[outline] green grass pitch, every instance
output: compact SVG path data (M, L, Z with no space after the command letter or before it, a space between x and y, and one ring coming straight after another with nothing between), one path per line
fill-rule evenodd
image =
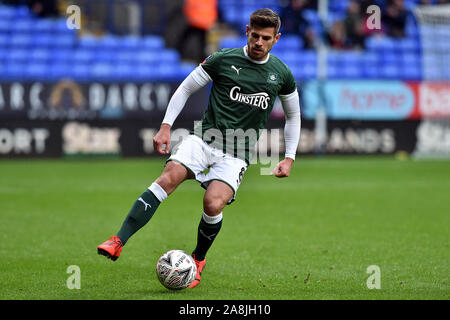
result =
M201 217L203 189L194 181L187 181L161 205L152 220L129 240L118 260L114 262L96 254L96 246L117 232L131 205L162 171L164 159L89 160L0 160L0 284L0 299L144 299L149 300L220 299L245 300L363 299L450 299L450 161L400 161L390 157L334 157L320 158L299 156L288 179L260 175L258 165L251 166L245 175L235 203L225 208L223 227L208 255L206 268L199 288L176 291L165 290L156 278L155 267L158 256L170 249L180 249L191 252L195 245L197 225ZM67 279L72 275L66 271L71 264L80 267L80 289L67 289ZM380 268L380 289L369 289L367 268L373 264Z

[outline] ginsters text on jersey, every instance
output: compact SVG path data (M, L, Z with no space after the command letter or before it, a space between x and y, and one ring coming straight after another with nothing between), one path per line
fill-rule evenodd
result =
M252 106L257 107L264 110L268 108L269 106L270 101L270 97L268 93L264 92L255 93L249 94L241 93L241 88L238 86L234 86L230 91L230 95L231 100L242 103Z

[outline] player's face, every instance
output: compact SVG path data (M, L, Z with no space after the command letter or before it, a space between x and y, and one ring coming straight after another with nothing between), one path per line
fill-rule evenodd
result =
M275 28L271 27L265 28L260 28L256 26L251 29L247 24L246 29L247 43L248 51L248 55L251 59L259 61L265 60L268 54L274 45L278 40L281 34L275 34Z

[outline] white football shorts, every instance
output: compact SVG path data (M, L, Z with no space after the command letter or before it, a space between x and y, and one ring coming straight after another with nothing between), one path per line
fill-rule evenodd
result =
M247 163L243 160L232 156L225 153L221 150L209 145L200 138L194 135L188 135L179 143L174 147L171 155L167 161L175 161L181 164L194 174L197 181L200 182L201 186L206 189L210 182L214 180L222 181L232 188L234 194L232 198L228 203L229 204L235 200L236 192L242 180L244 174L247 168Z

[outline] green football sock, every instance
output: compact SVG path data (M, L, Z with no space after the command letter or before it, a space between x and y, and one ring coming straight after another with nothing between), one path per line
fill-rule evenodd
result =
M160 203L160 202L153 192L148 189L142 194L134 204L129 212L122 225L117 235L120 239L124 246L130 237L145 225L147 224L154 214Z
M211 246L220 230L222 225L222 213L219 215L214 217L210 217L203 213L203 216L200 222L198 227L197 240L197 245L193 252L196 260L200 261L204 260L207 252Z

